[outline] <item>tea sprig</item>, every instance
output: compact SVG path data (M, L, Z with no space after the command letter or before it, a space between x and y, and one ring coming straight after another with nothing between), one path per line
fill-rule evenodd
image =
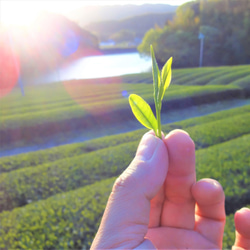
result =
M172 73L171 67L172 65L172 57L167 61L163 67L161 73L157 63L152 45L150 47L151 52L152 64L153 85L154 89L154 98L156 113L156 118L151 108L147 102L142 98L138 95L132 93L129 97L129 102L133 113L140 123L149 129L153 129L157 137L162 138L161 131L161 115L162 101L167 88L169 87L171 81Z

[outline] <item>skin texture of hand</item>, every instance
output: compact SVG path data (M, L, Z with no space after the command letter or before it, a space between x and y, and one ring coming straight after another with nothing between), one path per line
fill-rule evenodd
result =
M116 181L108 201L99 229L91 247L93 249L110 249L114 248L129 249L221 249L225 222L225 214L224 205L225 197L222 187L217 181L210 179L202 179L196 183L195 160L195 147L193 141L186 132L179 130L174 130L162 140L156 137L150 132L143 136L134 159L129 166ZM250 249L250 209L242 209L235 214L236 231L236 241L233 250L240 249Z

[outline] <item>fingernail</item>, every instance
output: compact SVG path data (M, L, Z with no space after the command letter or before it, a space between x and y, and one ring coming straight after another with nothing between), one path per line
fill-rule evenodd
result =
M148 133L144 135L141 140L137 150L136 156L141 158L142 160L147 161L151 159L156 149L156 147L158 143L158 139L153 135L149 133Z
M189 133L183 130L179 129L175 129L171 131L170 131L167 136L178 133L183 133L189 136L190 137Z

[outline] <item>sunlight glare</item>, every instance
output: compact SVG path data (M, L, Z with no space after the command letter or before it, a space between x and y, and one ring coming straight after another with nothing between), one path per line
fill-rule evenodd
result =
M8 26L10 25L27 26L31 24L38 14L39 10L36 8L34 8L34 4L31 3L33 2L25 1L2 1L1 6L1 21L4 25Z
M25 26L29 26L35 20L39 13L43 11L56 12L65 12L78 7L84 3L78 2L72 4L72 1L41 1L15 0L1 0L0 21L6 26L12 25Z

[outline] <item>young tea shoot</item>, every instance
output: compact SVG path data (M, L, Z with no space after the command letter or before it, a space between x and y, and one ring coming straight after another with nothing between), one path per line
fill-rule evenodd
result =
M153 78L154 98L156 113L156 118L150 106L144 99L139 96L135 94L131 94L129 97L129 102L133 113L140 123L146 127L154 130L156 136L162 139L161 130L161 115L162 101L166 90L169 86L171 81L172 73L171 67L172 63L172 57L167 61L163 67L161 73L157 63L152 45L150 46L152 61L152 72Z

